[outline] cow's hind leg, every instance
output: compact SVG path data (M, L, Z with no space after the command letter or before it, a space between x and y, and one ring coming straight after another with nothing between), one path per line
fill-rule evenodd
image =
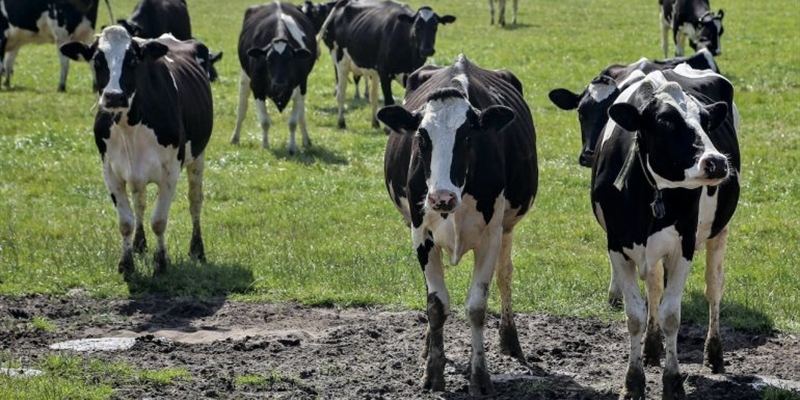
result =
M623 294L629 337L629 357L625 380L620 399L631 400L645 400L645 377L642 359L642 338L645 330L647 311L639 290L635 263L620 253L609 250L609 258L613 267L615 276Z
M342 52L341 56L337 62L336 68L337 76L337 88L336 93L338 113L338 129L346 129L346 124L344 114L344 107L346 99L347 80L350 68L350 60L348 56ZM337 51L337 58L340 54Z
M163 167L162 174L163 178L158 185L158 192L156 204L151 219L151 228L155 234L157 239L157 247L154 256L154 275L159 275L165 273L168 261L166 251L165 236L170 208L174 195L180 171L180 166L176 157L174 162L169 163Z
M495 0L488 0L490 9L490 16L491 14L490 20L490 24L493 25L494 23L495 12L494 5L494 1L497 1Z
M498 9L499 7L498 14L498 22L501 26L505 26L505 12L506 0L499 0L498 3Z
M663 10L662 8L660 15L661 34L662 42L662 48L665 58L668 58L668 32L670 28L670 25L663 14Z
M680 374L677 351L677 336L681 319L681 300L691 265L691 260L686 259L679 255L673 255L665 258L665 271L667 278L662 302L659 309L659 321L665 336L665 348L666 352L665 363L662 379L663 387L663 400L684 400L686 396L683 384L683 378Z
M144 216L146 205L146 187L132 186L132 198L134 207L135 221L135 231L133 241L133 250L137 253L141 254L145 252L147 248L145 232L144 231Z
M450 309L449 296L444 279L444 270L441 255L441 248L434 245L430 232L424 232L418 229L412 229L412 241L416 251L418 260L424 272L427 289L427 306L428 326L423 347L423 355L426 359L426 365L421 381L422 388L437 391L445 391L445 386L444 372L445 362L443 335L443 328Z
M719 328L720 312L720 303L722 298L724 283L724 276L723 261L727 245L728 228L726 226L716 237L708 240L706 244L706 287L705 294L709 304L709 321L707 337L705 344L705 364L711 367L713 373L724 373L723 351Z
M524 362L524 356L519 341L512 308L512 279L514 267L511 258L511 252L513 240L513 230L503 234L501 252L496 267L496 273L497 284L501 298L502 308L500 326L500 348L502 353L516 358Z
M203 188L204 160L204 155L200 154L187 167L189 208L193 229L189 249L189 256L193 259L203 262L206 261L200 221L202 207L204 199Z
M644 344L644 363L649 366L659 366L662 349L661 331L659 326L658 311L663 293L664 287L664 277L663 262L659 259L654 266L650 268L646 277L646 284L648 315L647 327Z
M517 23L517 18L518 4L518 0L513 0L513 14L512 25L516 25Z
M240 138L240 134L243 122L248 106L248 101L251 91L249 84L250 84L250 80L244 70L240 73L239 88L239 98L237 110L237 117L233 135L231 139L231 144L239 144Z
M365 78L365 89L369 89L369 100L372 112L372 128L379 128L379 123L377 119L378 103L378 83L379 81L384 97L384 105L390 105L394 104L391 92L391 80L388 76L384 76L376 71L371 71L364 74Z

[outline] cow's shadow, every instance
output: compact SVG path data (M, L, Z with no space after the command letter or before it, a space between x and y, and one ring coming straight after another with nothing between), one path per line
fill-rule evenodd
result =
M349 162L347 158L328 149L323 147L316 146L312 144L312 146L307 148L302 147L298 147L298 152L293 155L289 154L288 147L277 148L271 151L276 158L287 161L305 165L313 165L319 163L334 165L347 165Z
M540 25L524 23L520 23L514 24L507 23L505 26L501 27L502 29L512 31L516 30L520 30L532 28L538 28L541 26Z

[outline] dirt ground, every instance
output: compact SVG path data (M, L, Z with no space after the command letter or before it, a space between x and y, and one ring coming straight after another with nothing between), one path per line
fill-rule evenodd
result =
M336 309L303 307L296 304L262 304L234 302L223 299L197 301L152 297L130 300L96 300L80 296L55 300L40 296L19 299L0 298L0 346L28 367L55 351L47 347L63 340L104 337L138 337L133 347L124 351L80 353L83 357L128 363L144 368L184 367L191 373L191 381L177 381L165 386L121 386L115 393L115 398L158 399L229 399L274 398L285 399L469 399L466 372L469 353L469 329L462 310L455 310L445 328L447 392L423 392L418 385L424 364L419 355L427 319L421 311L394 312L379 308ZM624 324L532 314L517 314L516 321L528 366L498 353L497 315L487 317L487 361L499 399L616 399L623 381L627 355L627 336ZM702 364L705 327L683 326L679 335L679 354L689 399L758 399L766 377L770 384L796 389L800 399L800 337L783 334L761 335L722 330L727 374L714 376ZM661 399L661 368L646 368L648 397ZM34 316L45 316L57 326L52 334L25 328ZM237 383L236 376L258 375L269 378L258 384Z

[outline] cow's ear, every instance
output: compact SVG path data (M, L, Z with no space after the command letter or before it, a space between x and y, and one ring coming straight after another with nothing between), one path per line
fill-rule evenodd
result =
M254 47L247 50L247 55L253 58L260 58L265 56L269 50L269 49L271 45L261 48Z
M143 59L157 60L159 58L167 54L169 49L165 44L154 41L149 41L141 46L140 57Z
M415 132L418 128L421 121L421 118L419 114L410 112L401 106L397 105L385 106L377 112L377 119L391 129L400 133L404 131Z
M398 17L397 17L400 22L413 23L415 19L415 16L410 16L406 14L399 14Z
M729 109L727 103L723 102L718 102L704 107L709 114L709 121L708 126L709 130L713 130L720 126L727 116Z
M580 96L566 89L562 88L551 90L548 95L552 103L563 110L572 110L577 108L580 101Z
M721 8L718 12L717 17L721 20L723 19L724 15L724 13L722 9Z
M481 112L479 122L480 129L484 131L492 129L496 132L498 132L504 128L516 118L515 112L509 107L499 105L495 105L487 108Z
M638 109L633 105L626 103L616 103L611 106L608 111L609 117L621 127L630 132L635 132L639 130L642 124L641 121L642 117Z
M436 15L438 23L443 24L447 24L452 23L456 21L456 17L451 15L440 16Z
M94 54L94 47L90 47L82 43L78 42L69 42L61 46L59 50L65 56L73 60L78 61L90 61Z
M306 59L313 58L313 56L311 52L307 49L302 48L300 49L295 49L293 53L294 57L301 60Z
M221 50L220 52L215 54L209 51L210 57L210 61L212 64L217 62L221 60L223 57L223 53Z

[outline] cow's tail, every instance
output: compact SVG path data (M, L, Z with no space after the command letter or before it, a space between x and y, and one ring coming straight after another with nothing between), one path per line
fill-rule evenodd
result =
M335 12L349 3L349 0L338 0L331 11L328 14L319 31L316 36L317 48L317 58L319 58L321 52L321 48L320 43L329 25L333 18Z
M109 0L105 0L109 14L111 24L115 24L116 22L116 20L114 18L114 17L110 4Z

